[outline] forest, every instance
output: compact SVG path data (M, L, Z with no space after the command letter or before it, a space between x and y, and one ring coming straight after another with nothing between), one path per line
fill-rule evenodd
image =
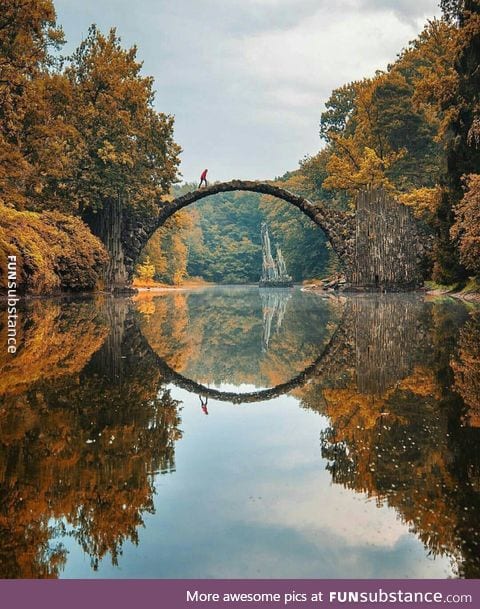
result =
M140 215L197 185L180 183L179 166L181 149L174 139L174 118L156 110L153 78L144 75L135 48L124 48L115 28L103 34L95 25L71 56L62 56L64 37L51 0L5 0L0 18L0 245L2 258L14 251L19 262L20 287L34 293L101 288L106 254L104 245L93 234L85 237L92 214L98 216L118 198ZM480 276L480 2L476 0L441 0L442 18L432 19L385 70L333 90L322 113L319 100L319 153L302 159L298 167L273 180L288 190L339 209L354 211L356 194L367 186L381 186L411 208L435 238L435 245L430 262L430 279L440 284L461 287ZM213 197L175 215L148 243L136 272L140 278L178 285L190 277L218 283L256 282L261 271L260 222L267 221L274 241L282 248L289 270L296 281L328 275L338 270L338 263L321 230L284 203L258 195L241 193ZM0 288L6 289L6 275L2 271Z
M260 227L262 222L267 222L275 245L279 245L288 261L289 271L296 281L321 276L326 272L333 272L337 267L337 260L321 229L288 203L255 193L235 192L215 195L202 200L175 215L165 226L157 231L145 248L139 270L145 277L169 284L177 284L188 278L198 278L215 283L257 283L261 274L262 262ZM173 191L176 197L196 188L196 184L186 184L180 187L175 186Z

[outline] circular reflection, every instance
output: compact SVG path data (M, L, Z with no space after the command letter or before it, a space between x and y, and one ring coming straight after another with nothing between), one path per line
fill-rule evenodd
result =
M193 291L178 291L158 294L142 293L136 298L142 332L154 352L159 358L159 365L166 377L176 384L190 391L229 401L258 401L274 397L306 382L317 370L326 350L331 349L331 342L342 313L342 304L340 299L323 299L314 294L306 293L298 289L262 289L243 287L211 288Z

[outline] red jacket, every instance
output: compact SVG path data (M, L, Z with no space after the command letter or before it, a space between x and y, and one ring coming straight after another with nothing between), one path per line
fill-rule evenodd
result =
M207 175L208 169L205 169L202 173L200 177L200 180L205 180Z

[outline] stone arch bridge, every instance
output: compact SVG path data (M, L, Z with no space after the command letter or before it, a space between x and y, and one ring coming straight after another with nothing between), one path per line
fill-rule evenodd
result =
M423 283L425 264L430 245L429 239L413 216L410 209L394 200L384 191L371 189L360 193L357 199L355 212L349 213L336 210L319 201L311 201L270 183L234 180L229 182L215 183L205 188L198 189L159 206L157 212L149 215L134 212L129 208L122 209L121 200L110 200L103 213L84 217L93 232L101 238L110 254L110 260L105 276L107 286L114 291L122 291L131 283L135 265L144 247L156 230L178 211L206 197L224 192L247 191L273 196L295 206L323 230L332 248L339 258L347 280L347 287L352 289L403 290L415 289Z

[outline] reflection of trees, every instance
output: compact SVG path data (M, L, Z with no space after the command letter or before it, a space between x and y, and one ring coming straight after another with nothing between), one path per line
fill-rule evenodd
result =
M264 333L264 318L261 298L258 291L236 289L208 290L155 296L146 307L144 295L137 301L142 316L141 329L153 350L174 370L203 384L248 383L258 386L271 386L287 381L303 370L316 359L333 331L341 312L330 303L320 302L316 295L301 295L294 292L278 329L270 335L268 351L262 348ZM308 306L308 299L315 301L313 306Z
M405 318L412 316L413 311L392 306L372 315L368 309L363 312L360 299L349 352L355 349L356 358L346 359L342 372L337 369L330 377L304 389L303 405L321 410L331 421L321 437L322 455L329 461L327 466L334 482L376 498L379 505L385 503L395 508L411 529L434 555L448 555L455 561L462 576L479 578L480 572L478 513L480 509L480 465L477 428L462 426L463 402L452 389L460 392L471 409L478 395L478 342L472 320L461 329L467 315L462 305L419 305L413 323ZM393 321L408 335L412 327L422 338L408 343L390 328ZM384 346L379 352L386 362L399 362L395 378L393 365L382 368L379 362L370 364L379 344ZM454 360L455 384L449 362L458 339L458 359ZM403 350L402 358L397 357L398 344ZM375 378L375 367L379 372L379 378Z
M0 363L0 394L20 392L37 380L53 379L80 371L94 352L100 348L108 332L99 301L72 302L61 305L60 301L34 301L24 310L19 311L19 322L17 330L18 350L14 357L5 357ZM0 344L6 344L7 324L6 311L0 315Z
M60 307L62 319L70 321L57 330L63 336L47 350L50 367L45 379L33 374L33 382L24 384L22 393L3 395L0 412L0 577L56 577L66 558L60 537L65 533L73 536L90 556L94 568L108 552L115 564L125 541L138 542L138 528L143 522L143 514L153 511L154 473L170 471L174 466L174 443L180 438L178 404L166 390L160 390L162 379L137 329L129 306L123 301L108 301L100 310L102 319L113 322L111 332L86 366L63 368L61 356L55 349L65 349L67 354L74 351L75 346L93 342L98 335L98 325L83 323L92 304ZM51 314L48 303L40 303L42 315L32 315L33 325L28 329L34 341L38 320Z
M470 319L461 330L458 345L458 353L452 362L452 367L454 372L455 384L455 389L462 397L467 408L466 419L471 426L480 427L480 311L475 310Z
M155 357L137 325L137 315L125 301L107 301L103 303L35 303L21 321L22 352L0 365L2 376L0 404L0 577L57 577L67 559L61 538L70 534L90 556L94 568L108 553L116 563L126 541L136 543L145 514L153 511L153 474L174 468L174 444L181 437L178 403L161 387L164 380ZM457 563L461 576L480 577L478 513L480 509L480 468L478 415L480 320L477 312L469 316L463 306L454 304L425 304L420 300L395 296L347 299L345 320L338 340L323 364L323 375L297 391L304 407L316 409L329 417L329 426L322 435L322 451L334 481L393 507L432 553L448 555ZM221 312L218 322L207 298L191 306L185 294L141 300L141 326L159 349L168 348L174 362L188 369L190 359L207 378L217 361L227 358L228 348L238 340L246 352L220 368L219 378L238 364L241 374L254 374L245 358L261 353L261 327L243 314L236 291L218 304ZM305 349L299 365L313 361L307 334L313 332L307 312L290 317L286 312L280 337L271 336L270 349L273 375L291 371L292 351ZM333 326L338 316L329 304L321 312ZM245 308L261 323L261 308L252 304ZM187 322L194 309L197 316L194 332Z
M193 333L189 325L187 292L176 292L159 296L146 292L141 292L135 298L137 309L140 314L140 326L152 349L163 356L175 370L183 370L188 364L189 359L197 355L204 331L204 327L198 324Z

